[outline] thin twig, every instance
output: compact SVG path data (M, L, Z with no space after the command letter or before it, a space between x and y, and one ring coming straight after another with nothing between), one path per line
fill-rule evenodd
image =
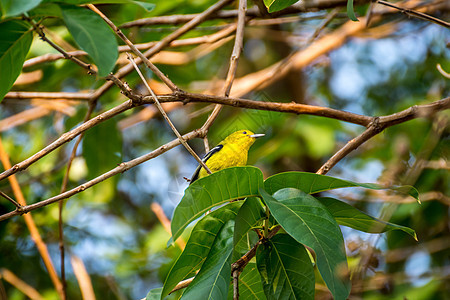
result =
M16 99L20 100L29 99L44 99L65 100L65 99L76 100L89 101L92 97L92 93L85 93L81 92L77 93L67 92L39 92L13 91L9 91L5 96L4 100L11 99Z
M93 11L99 15L113 30L130 48L136 56L138 56L146 65L150 69L174 92L181 91L172 81L153 64L151 63L149 59L140 52L136 47L122 32L116 25L99 10L92 4L86 5Z
M320 34L326 26L330 24L330 23L338 14L340 10L340 8L334 8L331 12L327 14L326 18L322 21L311 36L307 41L305 44L307 45L314 41Z
M0 190L0 195L11 202L12 203L16 206L16 209L20 211L22 209L22 205L21 205L12 198L8 196L8 195L1 191Z
M441 26L448 28L450 28L450 23L424 13L414 10L406 8L401 7L386 1L380 0L374 0L376 3L396 9L405 14L409 16L411 16L419 18L425 20L430 21Z
M170 294L178 290L185 288L193 281L195 277L190 277L192 278L189 278L178 283L172 290L169 294Z
M56 50L61 53L64 57L66 59L71 60L80 66L88 71L88 74L92 75L98 73L94 69L91 64L86 63L82 61L76 57L69 54L63 49L57 45L47 38L44 32L44 27L40 24L35 23L33 20L30 19L28 20L33 27L36 32L42 40L46 42Z
M139 75L142 81L151 95L154 103L179 140L181 143L188 151L206 171L210 174L212 173L208 167L189 145L183 138L174 125L163 108L158 100L158 98L152 89L151 89L143 75L136 64L132 56L127 52L128 58L133 65L136 71Z
M238 269L232 271L232 275L233 293L233 300L238 300L239 298L239 277L240 273Z

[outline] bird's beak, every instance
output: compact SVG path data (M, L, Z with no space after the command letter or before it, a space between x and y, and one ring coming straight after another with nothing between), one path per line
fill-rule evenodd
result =
M250 137L255 138L262 137L266 135L264 134L252 134L254 135L250 135Z

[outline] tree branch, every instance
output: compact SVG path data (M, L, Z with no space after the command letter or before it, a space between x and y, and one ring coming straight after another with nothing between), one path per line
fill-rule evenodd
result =
M328 160L317 172L317 174L326 174L330 169L351 152L356 149L365 142L388 127L411 120L415 118L429 117L436 113L436 112L450 108L450 97L428 104L420 105L416 105L397 113L386 116L378 117L374 117L367 129L357 137L351 140Z
M12 198L8 196L8 195L1 191L0 192L0 196L4 197L6 199L11 202L15 207L16 205L16 210L18 210L20 212L22 209L22 205L21 205Z
M396 9L405 14L408 16L412 16L421 19L429 21L444 27L449 28L450 28L450 23L424 13L414 10L406 8L401 7L391 3L381 0L372 0L376 3Z
M56 50L61 53L64 57L66 59L71 60L83 68L87 70L90 75L96 74L96 70L94 70L91 64L86 63L75 57L69 54L64 50L60 47L47 38L44 32L44 28L41 24L36 24L33 20L29 19L28 21L30 22L36 32L42 40L46 42Z
M264 102L238 98L229 98L220 96L216 96L188 93L177 95L174 94L158 96L158 100L162 103L167 102L181 102L185 103L196 102L200 102L221 104L236 107L302 114L314 115L331 118L364 126L369 126L373 119L373 117L355 114L330 108L293 103ZM115 82L122 91L123 94L131 99L103 113L74 129L64 134L52 143L43 149L27 159L6 170L0 174L0 181L11 175L23 170L47 154L73 139L78 135L92 127L125 111L138 105L154 103L154 100L148 96L137 95L125 84L114 76L108 78ZM448 109L450 105L450 97L428 104L416 106L398 113L383 117L379 117L379 122L382 124L386 123L390 126L407 121L414 118L422 117L440 110ZM198 137L203 137L201 131Z

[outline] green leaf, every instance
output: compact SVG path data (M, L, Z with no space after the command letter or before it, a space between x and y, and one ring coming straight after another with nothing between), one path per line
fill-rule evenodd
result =
M380 185L372 183L359 183L318 174L305 172L286 172L274 175L266 179L264 183L265 190L270 194L272 194L281 189L290 187L304 191L305 193L312 194L333 189L349 187L360 187L377 190L380 189L391 189L412 196L420 203L418 191L413 186L384 187Z
M32 9L37 6L38 6L41 1L42 0L0 0L2 14L2 18L4 18L16 16L20 15Z
M27 54L30 48L32 42L33 36L30 26L26 22L15 20L11 20L9 21L0 22L0 83L0 99L1 101L9 90L10 90L20 73Z
M257 265L267 299L314 299L315 283L315 278L312 263L304 246L287 234L278 234L259 247L256 255Z
M233 202L218 209L207 215L196 224L192 231L189 239L184 250L171 269L165 281L161 299L168 295L171 290L181 281L186 279L190 276L193 276L195 271L199 269L207 257L216 238L219 232L227 221L234 218L243 202Z
M393 230L401 230L411 235L414 239L418 240L414 230L410 228L377 219L361 211L346 203L336 199L328 197L317 198L328 210L336 220L338 224L350 227L354 229L369 233L381 233Z
M227 297L231 274L231 254L233 246L233 238L234 220L229 220L223 226L213 244L210 252L200 271L184 292L181 299L226 299Z
M143 8L148 12L152 11L155 7L155 4L151 3L147 3L143 1L130 1L130 3L132 3L142 7Z
M260 201L259 198L251 197L246 199L244 203L241 207L235 219L234 240L234 250L233 261L237 260L240 253L247 251L249 248L247 241L247 234L251 229L259 224L261 220L265 219L265 213Z
M350 292L350 283L347 277L347 262L344 247L344 243L342 234L338 225L328 210L316 199L300 190L289 188L278 190L272 197L265 190L260 190L263 199L269 208L271 213L287 233L293 237L296 241L312 248L315 252L317 256L317 266L325 282L335 299L346 299Z
M62 13L59 4L55 3L46 3L44 2L35 8L29 11L28 14L30 18L41 17L51 17L62 18Z
M161 297L162 288L157 288L150 290L147 295L145 299L146 300L159 300Z
M264 3L269 13L275 12L283 9L297 2L299 0L264 0Z
M214 207L229 201L242 198L257 196L259 188L263 186L263 176L261 171L257 168L249 166L247 167L235 167L222 170L214 173L206 177L197 180L186 189L183 197L174 212L171 224L171 228L174 242L179 237L187 226L193 221L199 217L204 213Z
M239 277L239 300L265 300L267 299L264 293L263 287L259 273L257 269L256 263L250 262L245 267ZM233 299L233 285L230 285L228 295L228 299L231 300Z
M353 21L359 21L356 16L354 11L353 4L353 0L347 0L347 14L349 18Z
M95 13L87 9L73 6L61 5L63 19L69 31L80 48L87 52L97 66L98 68L98 74L102 77L108 75L114 67L118 56L118 45L115 36L106 23Z

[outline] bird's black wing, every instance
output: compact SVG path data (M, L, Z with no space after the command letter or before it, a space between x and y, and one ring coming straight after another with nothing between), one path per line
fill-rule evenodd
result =
M222 149L223 147L223 145L219 144L219 145L213 148L206 154L202 160L205 164L209 158L215 153L216 153ZM192 176L189 184L191 184L196 180L197 180L202 167L199 163L199 165Z

